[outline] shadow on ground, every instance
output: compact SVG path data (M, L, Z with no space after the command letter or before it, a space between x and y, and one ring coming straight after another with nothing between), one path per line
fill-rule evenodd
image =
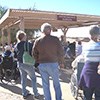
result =
M7 98L13 98L12 96L16 96L14 97L18 96L16 97L20 96L18 97L22 98L17 100L23 100L21 93L22 90L21 87L18 86L19 83L20 85L20 78L15 82L10 83L12 82L6 82L4 83L0 82L0 86L9 91L11 91L9 92L8 92L7 91L6 96L9 95L10 97ZM26 99L24 100L36 100L34 97L33 93L32 95L31 95ZM31 87L31 80L27 79L27 86L30 87ZM40 95L39 98L39 100L44 100L44 96L42 95ZM38 82L37 85L39 88L43 88L42 87ZM9 93L11 92L12 92L13 93ZM4 98L3 100L5 100ZM9 99L11 100L13 99ZM30 92L30 91L29 90L29 92ZM15 95L15 94L16 94L17 95Z
M22 90L20 85L19 87L20 83L20 78L13 84L10 83L6 84L0 82L0 86L6 89L7 90L11 91L13 93L12 96L15 95L13 96L17 95L21 97L21 99L17 99L19 100L23 100L22 96L21 96L21 92ZM60 81L65 83L69 83L70 81L70 77L72 73L72 70L68 68L66 69L61 69L60 71L60 75L59 73L60 77ZM27 79L27 83L28 87L31 87L29 88L33 87L31 85L31 80L29 79ZM30 96L25 100L35 100L34 97L34 95L32 95ZM37 83L37 85L39 88L43 88L41 84ZM41 95L39 100L44 100L44 96L42 95ZM39 75L37 75L37 79L38 77L41 78L41 76ZM38 69L36 72L39 73ZM14 99L10 99L8 100L12 100ZM51 77L50 80L52 80ZM3 100L5 100L4 98Z
M66 69L61 69L60 72L60 76L61 82L69 83L70 82L71 74L72 74L72 70L68 68Z

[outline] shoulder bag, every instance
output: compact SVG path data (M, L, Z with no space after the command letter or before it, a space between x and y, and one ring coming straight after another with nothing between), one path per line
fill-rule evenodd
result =
M31 56L29 52L29 43L27 42L25 43L24 44L24 49L23 58L23 62L24 64L33 65L35 64L35 60L34 57Z

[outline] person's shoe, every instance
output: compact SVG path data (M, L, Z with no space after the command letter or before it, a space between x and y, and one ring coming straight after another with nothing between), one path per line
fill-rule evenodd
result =
M37 99L41 98L40 97L40 95L34 97Z
M39 94L36 96L33 97L36 99L45 98L44 97L44 95ZM44 100L45 99L43 99L43 100Z
M25 99L26 99L32 94L29 93L25 96L22 97Z
M41 95L39 93L33 97L35 97L35 99L40 99Z

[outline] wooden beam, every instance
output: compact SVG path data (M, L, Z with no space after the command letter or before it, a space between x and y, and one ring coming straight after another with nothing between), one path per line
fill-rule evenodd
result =
M24 31L25 30L24 23L24 16L23 18L21 15L20 20L19 26L20 30Z

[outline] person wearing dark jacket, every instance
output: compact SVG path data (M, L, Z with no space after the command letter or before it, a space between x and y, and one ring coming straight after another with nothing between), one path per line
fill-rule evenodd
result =
M33 65L24 64L23 61L24 46L25 43L27 42L29 45L29 52L31 56L32 45L33 46L30 42L26 41L26 33L20 30L17 32L17 33L16 37L18 41L17 45L16 43L15 51L17 55L18 65L18 66L20 73L21 77L22 91L23 98L26 98L31 94L27 92L29 91L26 90L26 84L27 86L26 82L27 80L27 76L28 74L30 78L32 82L33 91L36 99L37 98L38 99L39 98L39 94L37 88L36 77L34 67Z
M36 62L39 63L39 66L38 66L42 79L43 88L44 92L45 100L51 100L50 85L49 81L49 77L51 76L53 80L53 85L54 87L56 100L62 100L62 92L60 87L59 76L59 66L63 68L64 66L63 62L64 60L64 53L61 43L57 37L53 36L50 35L51 31L51 25L47 23L45 23L41 26L41 30L44 34L44 36L35 41L32 51L32 53L35 58Z

